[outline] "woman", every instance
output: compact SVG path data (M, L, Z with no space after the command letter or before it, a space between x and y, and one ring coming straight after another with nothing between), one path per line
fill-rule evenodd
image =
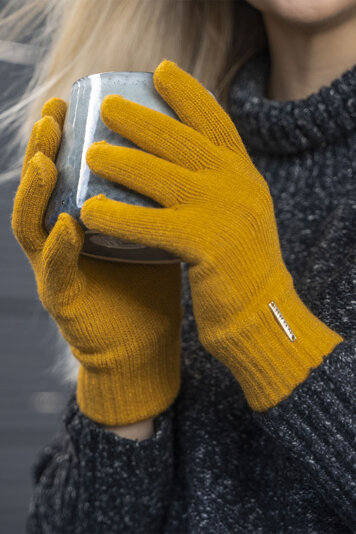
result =
M63 432L43 453L35 469L35 490L27 525L28 533L194 532L344 533L356 530L354 389L355 333L355 194L356 80L355 54L356 4L355 0L322 0L316 5L300 0L292 5L276 0L253 0L250 6L239 2L169 2L137 2L77 2L65 11L45 69L51 95L63 96L77 76L85 53L75 56L76 43L85 42L86 73L124 69L125 61L101 60L104 46L125 57L128 45L123 37L117 49L122 20L132 25L139 36L145 25L155 41L166 30L168 43L154 44L159 59L153 67L155 88L180 117L182 123L113 95L104 99L100 113L108 126L143 148L146 152L96 143L87 152L88 165L104 179L120 182L160 202L165 209L140 208L112 201L101 195L85 202L80 216L89 228L173 252L183 258L183 266L120 265L80 256L83 236L79 223L64 213L48 236L42 228L43 215L57 177L54 162L66 109L65 101L55 97L44 103L44 88L41 93L42 117L33 127L14 204L12 227L34 270L40 299L54 319L80 365L76 392L65 411ZM188 36L184 59L171 44L181 31ZM131 70L150 70L140 66L140 55L134 49ZM207 93L205 86L225 100L227 112ZM53 72L63 72L61 82L55 85ZM179 299L182 273L184 308ZM264 48L261 15L268 41ZM211 78L202 75L209 64ZM65 60L72 70L61 70Z

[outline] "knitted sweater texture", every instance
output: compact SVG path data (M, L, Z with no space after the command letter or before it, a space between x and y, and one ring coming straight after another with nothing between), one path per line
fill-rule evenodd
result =
M255 164L268 183L273 199L283 258L301 298L314 314L345 339L299 386L276 406L264 412L253 412L248 406L240 388L230 371L205 350L198 338L190 294L187 263L182 265L184 310L182 333L182 387L174 404L155 419L155 436L142 442L131 441L108 432L82 414L73 395L65 411L63 428L37 460L34 470L34 493L27 521L27 533L32 534L103 534L132 533L197 534L201 533L274 534L328 534L356 532L356 429L355 406L356 326L356 66L306 99L286 102L271 101L264 96L269 68L269 57L262 54L245 63L230 86L229 112Z

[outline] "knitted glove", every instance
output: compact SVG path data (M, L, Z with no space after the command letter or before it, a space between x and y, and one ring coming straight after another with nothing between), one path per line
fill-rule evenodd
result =
M74 355L81 363L77 387L77 400L82 411L93 420L108 425L122 425L136 422L156 415L165 410L176 397L180 384L180 334L182 314L181 301L181 271L179 263L164 265L145 265L110 262L80 255L84 235L80 224L67 213L62 213L48 236L43 226L43 218L49 198L56 183L57 171L53 162L59 145L66 104L61 99L52 99L43 106L41 120L35 123L27 149L20 183L14 201L12 228L15 236L28 258L35 274L39 298L56 322L63 336L68 342Z
M87 153L87 161L93 171L110 180L120 183L156 200L164 208L154 208L135 206L108 199L102 194L87 200L82 209L82 219L89 228L146 245L159 247L178 255L189 264L189 276L194 312L200 340L206 349L228 366L239 382L251 407L256 410L263 411L276 404L307 376L311 368L318 366L343 338L314 316L297 295L292 278L282 258L273 204L268 185L251 161L232 121L215 99L201 84L173 62L164 59L154 71L154 86L162 97L175 111L182 122L117 95L106 96L102 104L101 115L108 127L135 143L145 151L124 147L115 147L103 142L92 144Z

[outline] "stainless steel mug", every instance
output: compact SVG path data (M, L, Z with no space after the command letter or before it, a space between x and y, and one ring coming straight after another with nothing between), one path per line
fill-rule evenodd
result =
M100 108L103 98L110 94L118 94L137 103L144 105L179 120L177 116L154 88L152 72L105 72L84 77L75 82L72 87L69 106L64 125L61 143L56 160L58 172L57 183L49 201L44 223L48 232L52 229L60 213L66 212L78 220L85 232L85 237L82 254L112 261L139 263L173 263L181 260L167 251L156 248L152 248L89 230L80 219L80 211L85 200L100 193L104 193L109 198L136 205L151 207L162 207L156 201L126 187L106 180L92 172L86 162L86 151L93 142L105 140L110 144L138 148L135 144L107 128L100 118Z

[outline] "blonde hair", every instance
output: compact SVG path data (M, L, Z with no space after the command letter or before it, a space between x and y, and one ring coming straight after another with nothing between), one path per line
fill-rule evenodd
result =
M24 151L33 123L40 117L41 107L48 98L56 96L68 101L72 84L80 77L99 72L112 71L153 71L163 58L171 59L195 77L217 97L223 107L227 108L227 91L231 80L238 69L246 60L266 46L266 40L262 18L259 12L243 0L26 0L10 0L0 14L0 61L8 41L29 43L37 57L32 78L20 100L15 102L6 102L6 109L0 112L0 128L5 131L13 130L15 134L8 148L16 149L18 156L15 167L2 173L1 182L11 177L18 178Z
M8 149L16 149L15 163L2 173L1 181L11 178L19 178L24 151L33 123L39 119L41 107L48 98L56 96L68 101L72 84L78 79L89 74L108 71L153 71L163 58L171 59L196 78L217 97L223 107L227 109L227 91L234 74L243 63L266 46L266 39L261 14L243 0L26 0L10 0L0 14L0 59L4 58L6 44L10 41L28 43L23 49L32 51L37 56L32 77L20 100L7 104L7 109L0 112L0 127L6 132L13 130L14 134Z

